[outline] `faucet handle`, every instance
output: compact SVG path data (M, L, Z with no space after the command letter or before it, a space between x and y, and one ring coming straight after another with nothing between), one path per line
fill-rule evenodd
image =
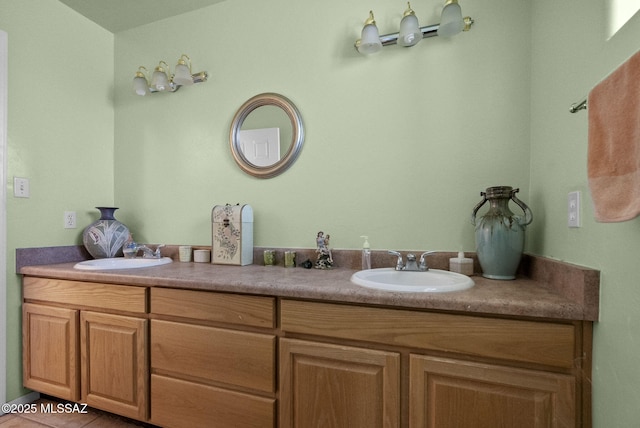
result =
M420 257L419 264L419 269L422 271L428 271L429 269L426 262L426 256L430 254L436 253L438 251L427 251L423 253L422 253Z
M122 251L123 249L123 254L125 258L135 258L139 248L138 244L137 244L132 240L128 240L124 245Z
M159 258L161 258L161 248L166 246L164 245L166 244L159 244L156 248L155 252L154 253L154 257Z
M397 270L401 270L404 268L404 264L401 253L392 250L388 250L388 254L393 255L397 257L397 261L395 269Z

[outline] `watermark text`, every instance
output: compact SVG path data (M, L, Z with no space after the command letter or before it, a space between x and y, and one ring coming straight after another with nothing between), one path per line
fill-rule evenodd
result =
M45 402L39 403L15 404L7 403L2 405L2 413L7 414L29 414L42 413L49 414L64 413L68 414L73 413L88 413L88 408L87 404L81 403L67 403Z

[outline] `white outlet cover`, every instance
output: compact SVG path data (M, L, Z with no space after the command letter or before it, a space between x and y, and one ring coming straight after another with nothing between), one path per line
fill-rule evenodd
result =
M74 211L65 211L64 213L63 224L65 229L75 229L76 227L76 212Z

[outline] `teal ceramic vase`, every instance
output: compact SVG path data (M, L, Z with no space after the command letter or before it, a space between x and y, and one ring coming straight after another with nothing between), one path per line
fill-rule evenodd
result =
M123 255L122 248L124 244L128 239L130 235L129 229L122 223L115 219L114 212L119 208L111 207L95 207L100 211L101 215L99 219L87 227L83 233L83 243L88 252L95 258L109 258Z
M484 198L474 207L470 221L475 225L475 236L477 257L481 266L484 277L492 279L505 280L514 279L519 265L524 247L525 233L525 227L532 222L533 216L529 207L514 195L520 190L507 186L489 187L480 195ZM512 199L524 212L524 216L515 215L509 208L509 203ZM476 220L477 211L488 201L490 205L485 215Z

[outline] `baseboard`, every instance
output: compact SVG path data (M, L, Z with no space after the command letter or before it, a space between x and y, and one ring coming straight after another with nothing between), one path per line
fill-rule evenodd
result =
M15 405L26 404L34 402L40 398L40 393L34 391L22 396L17 398L9 402L4 406L2 406L2 411L0 411L0 415L6 414L5 407L10 408L10 406ZM9 405L9 407L5 406Z

